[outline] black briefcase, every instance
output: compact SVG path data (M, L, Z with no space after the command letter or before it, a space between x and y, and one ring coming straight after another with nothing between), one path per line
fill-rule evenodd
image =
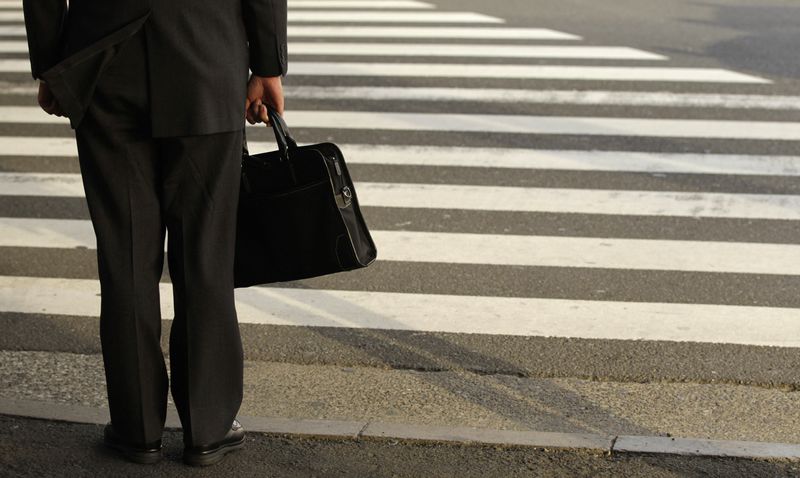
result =
M234 287L241 287L306 278L366 267L376 259L377 251L360 210L355 189L345 163L342 151L331 142L299 146L291 136L284 119L268 106L268 112L279 150L250 155L245 137L243 143L234 273Z

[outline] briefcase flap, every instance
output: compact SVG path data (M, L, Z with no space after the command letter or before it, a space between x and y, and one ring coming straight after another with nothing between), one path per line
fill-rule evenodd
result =
M291 157L288 162L280 151L265 152L247 156L243 156L242 166L243 184L246 193L261 197L285 193L318 183L323 180L329 180L329 176L324 155L316 149L304 147L299 147L292 150Z

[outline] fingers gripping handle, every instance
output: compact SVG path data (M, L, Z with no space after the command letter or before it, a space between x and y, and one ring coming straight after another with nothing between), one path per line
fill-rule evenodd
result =
M275 109L269 105L265 104L279 150L281 151L281 156L288 161L289 157L289 151L298 147L297 143L291 135L287 126L281 115L279 115ZM243 154L249 154L246 138L246 125L243 129Z
M288 127L282 117L276 110L269 105L266 105L268 114L275 136L278 146L281 151L283 156L288 160L288 151L297 148L297 143L291 136Z
M293 139L283 118L269 105L266 105L268 114L280 153L280 157L283 163L289 170L293 184L297 184L297 178L288 153L298 147L297 142ZM244 162L246 156L249 156L249 152L246 139L246 125L243 129L242 154Z

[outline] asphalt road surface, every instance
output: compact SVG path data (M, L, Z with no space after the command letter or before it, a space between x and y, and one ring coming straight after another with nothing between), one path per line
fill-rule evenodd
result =
M292 414L291 407L258 405L264 389L280 386L303 388L295 397L298 416L365 418L359 412L410 422L480 424L509 428L598 430L613 422L629 432L800 443L800 293L800 181L799 6L792 1L568 0L396 2L388 5L290 0L289 75L284 79L287 124L300 144L334 141L343 149L366 220L378 247L378 261L365 269L300 281L236 290L246 356L252 368L249 404L263 414ZM36 105L19 0L0 0L0 330L0 396L102 404L102 373L66 395L61 393L77 363L100 363L97 324L100 303L94 237L83 192L72 131L65 119L46 115ZM407 399L343 397L335 408L324 403L351 370L388 390L399 374L416 373ZM534 397L542 409L591 410L593 419L544 422L522 402ZM248 125L250 152L275 149L271 130ZM165 269L162 286L165 352L172 308L170 279ZM458 398L446 407L421 409L423 396L444 403L447 395ZM303 377L340 377L327 387L301 383ZM458 380L484 381L466 392ZM380 412L363 404L384 399ZM487 410L502 416L499 422L480 414ZM282 382L269 377L280 367Z

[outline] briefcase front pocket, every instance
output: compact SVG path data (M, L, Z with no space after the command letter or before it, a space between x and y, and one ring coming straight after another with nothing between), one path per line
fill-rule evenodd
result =
M263 276L254 283L266 283L311 277L341 271L343 262L347 264L347 259L339 256L348 253L348 248L341 247L342 239L347 240L347 231L332 195L330 181L326 178L282 193L269 195L253 194L240 198L240 216L248 219L240 224L242 240L249 238L263 238L259 244L241 244L239 249L249 251L247 264L236 264L241 269L252 270L252 274Z

